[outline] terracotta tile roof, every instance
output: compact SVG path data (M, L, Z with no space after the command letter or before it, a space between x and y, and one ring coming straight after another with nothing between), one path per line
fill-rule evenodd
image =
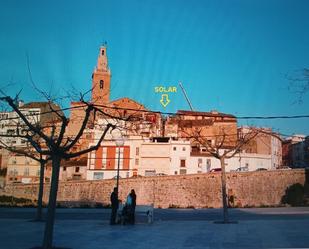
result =
M53 103L43 102L31 102L27 103L20 107L21 109L28 108L48 108L50 104L54 109L58 110L59 108L60 110L59 106Z
M143 105L136 101L127 97L123 97L125 98L120 98L112 101L108 104L114 105L121 104L123 102L131 102L140 106L145 110L147 110L144 105Z
M182 110L178 110L176 114L185 115L191 116L189 115L196 116L200 116L217 117L223 117L236 118L235 116L230 114L220 113L216 111L206 112L194 111Z

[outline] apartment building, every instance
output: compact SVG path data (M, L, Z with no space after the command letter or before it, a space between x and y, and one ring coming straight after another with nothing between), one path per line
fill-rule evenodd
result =
M88 157L87 176L87 180L106 179L117 178L118 163L119 165L119 174L121 178L144 176L198 173L198 169L192 168L190 162L190 151L191 149L189 141L175 141L169 138L157 137L151 139L140 136L132 136L128 137L125 137L123 145L117 146L113 140L108 138L103 141L99 150L91 152Z
M309 167L309 136L301 135L294 135L294 136L287 138L283 143L283 152L284 150L283 158L283 162L288 166L292 168L305 168Z
M1 113L0 130L0 137L2 149L1 151L3 160L1 167L7 167L7 176L6 178L7 182L20 182L25 183L36 182L38 179L38 174L40 166L38 162L23 155L19 155L15 153L11 153L5 148L15 148L21 150L26 150L29 152L32 147L28 144L27 140L18 135L23 135L27 132L28 128L24 121L19 117L17 113L12 111L12 112ZM39 125L43 127L59 121L59 116L54 111L62 112L58 106L49 102L32 102L25 104L21 101L19 104L19 109L31 125Z
M9 183L17 183L15 182L22 183L32 183L39 182L40 168L40 163L37 161L27 157L23 156L24 155L11 154L11 155L8 161L6 182Z
M190 154L191 148L190 141L180 140L174 140L170 138L162 137L158 137L153 139L150 141L146 141L141 144L141 153L140 157L141 163L140 167L138 169L138 174L142 176L167 175L188 174L192 174L200 172L197 168L192 167L192 164L190 164Z
M241 148L242 153L253 154L259 155L266 158L270 155L270 169L278 169L282 167L282 142L283 140L278 133L273 132L271 128L267 128L245 127L238 127L238 133L240 137L242 133L243 134L247 134L253 130L259 134L257 135Z

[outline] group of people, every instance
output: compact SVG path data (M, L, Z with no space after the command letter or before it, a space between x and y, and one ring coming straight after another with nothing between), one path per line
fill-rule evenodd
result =
M135 215L136 199L136 195L134 189L131 190L127 197L126 202L121 212L121 217L118 217L119 202L118 195L118 190L116 186L110 196L112 210L111 215L110 224L113 225L120 223L125 224L134 224L135 222Z

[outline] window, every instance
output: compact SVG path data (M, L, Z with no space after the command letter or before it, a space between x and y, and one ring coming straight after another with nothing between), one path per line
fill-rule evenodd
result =
M98 180L103 179L104 175L104 173L102 172L94 172L93 179L94 180Z
M242 171L248 171L249 169L249 163L246 163L244 168L243 166L244 170Z
M199 158L198 161L198 167L201 168L202 166L202 161L203 163L202 158Z
M103 50L102 48L101 55L104 56L105 50L104 52L104 48Z
M180 167L186 167L186 160L185 159L181 159L180 162Z
M139 159L135 159L135 165L139 165Z
M180 174L186 174L186 169L180 169Z
M207 167L207 172L210 171L211 165L211 159L207 159L206 163Z
M63 167L63 171L66 171L66 167Z
M156 174L156 170L145 170L145 176L155 176Z
M139 153L139 147L136 147L136 154L138 157Z
M103 89L104 85L104 81L102 80L100 80L100 89Z
M74 174L72 177L73 180L81 180L81 175L79 174Z
M9 129L7 131L7 135L14 135L15 134L15 130Z
M173 147L173 150L176 151L176 147Z
M186 148L184 147L183 146L182 151L186 151Z
M75 169L75 173L79 173L80 169L80 167L76 167Z

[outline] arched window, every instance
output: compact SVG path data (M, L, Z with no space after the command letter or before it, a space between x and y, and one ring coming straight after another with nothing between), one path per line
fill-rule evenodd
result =
M102 56L104 56L104 50L103 48L101 52Z
M100 89L103 89L104 85L104 81L102 80L100 80Z

